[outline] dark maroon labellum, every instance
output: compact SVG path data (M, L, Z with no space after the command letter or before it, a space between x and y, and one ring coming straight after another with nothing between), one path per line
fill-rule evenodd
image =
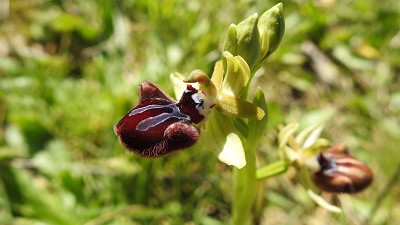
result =
M313 181L321 190L334 193L356 193L365 189L372 181L372 171L368 166L350 155L345 144L339 144L321 153L318 157L318 161L320 165L320 170L313 174Z
M187 90L184 92L180 101L176 102L161 91L158 87L151 83L145 82L140 85L140 100L138 105L132 109L115 125L114 130L122 144L128 149L139 155L146 157L156 157L163 156L171 152L181 149L189 147L196 143L200 136L199 130L192 125L192 123L199 123L204 120L204 116L200 114L198 109L202 106L203 100L198 98L197 90L188 84Z
M200 123L205 117L199 113L199 107L200 109L203 105L203 100L199 99L197 93L199 92L189 84L184 92L178 104L179 109L180 108L181 112L185 114L190 116L190 120L194 123Z

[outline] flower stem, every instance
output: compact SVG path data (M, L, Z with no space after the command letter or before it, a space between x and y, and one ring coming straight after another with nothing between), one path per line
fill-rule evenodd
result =
M264 110L266 114L264 118L256 123L263 128L260 128L251 122L247 123L248 128L252 130L246 135L242 135L242 143L244 143L245 150L246 166L241 169L234 168L234 179L233 183L234 187L233 194L232 225L251 225L254 221L254 211L253 209L257 193L256 160L256 151L260 143L261 136L259 132L263 133L265 129L268 120L267 111L264 95L261 90L258 90L255 95L253 102ZM249 83L248 83L242 93L241 99L246 100L248 95L249 87ZM255 76L253 72L250 76L251 77Z
M255 148L248 148L245 153L247 164L244 168L240 169L234 168L234 185L233 196L232 225L248 225L252 224L253 216L252 208L254 203L256 192L256 167Z

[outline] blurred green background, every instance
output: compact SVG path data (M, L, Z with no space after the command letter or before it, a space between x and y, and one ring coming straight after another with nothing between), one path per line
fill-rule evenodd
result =
M137 101L137 86L144 80L155 83L172 95L172 86L169 80L169 73L178 71L187 76L195 68L211 73L215 62L221 55L220 51L226 31L230 23L237 23L255 12L263 12L279 1L226 0L208 1L183 0L161 1L133 0L116 1L76 0L55 1L45 0L0 0L0 224L54 224L58 225L143 224L226 224L230 216L231 192L231 168L219 162L215 156L200 145L159 159L142 159L124 150L113 133L113 126ZM339 196L344 213L340 215L329 213L319 208L307 197L305 189L286 175L263 182L266 187L261 224L362 224L367 217L365 224L400 224L400 158L400 2L396 0L377 1L371 0L283 0L286 25L286 33L280 46L259 73L256 83L264 89L270 109L269 128L259 152L259 164L263 165L277 159L276 128L278 124L299 121L303 126L317 122L327 123L323 136L335 143L346 142L355 156L369 164L374 171L375 181L368 190L356 196Z

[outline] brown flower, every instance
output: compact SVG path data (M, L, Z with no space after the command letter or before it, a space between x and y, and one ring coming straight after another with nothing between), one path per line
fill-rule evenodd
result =
M356 193L365 189L372 181L372 171L368 166L349 154L346 144L338 144L323 152L318 155L318 160L320 168L312 177L313 181L321 190L336 193Z
M203 106L203 100L198 90L187 84L187 88L184 92L180 101L176 102L171 98L162 92L158 87L151 83L145 82L140 85L140 100L138 105L132 109L114 126L114 130L120 141L126 148L141 156L148 157L160 157L177 150L189 147L196 143L200 137L199 130L191 124L201 122L206 118L200 113Z

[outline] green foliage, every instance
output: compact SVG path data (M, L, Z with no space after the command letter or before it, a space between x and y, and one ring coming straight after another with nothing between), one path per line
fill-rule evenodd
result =
M197 68L210 73L216 60L221 58L220 52L229 24L237 23L255 12L261 12L278 3L261 1L175 1L68 1L35 0L31 1L10 1L9 9L0 9L0 224L170 224L223 224L228 221L232 186L229 168L223 165L200 145L164 158L151 160L139 158L125 151L119 144L112 127L137 101L137 85L146 80L157 84L173 95L168 73L178 71L185 75ZM398 74L400 70L400 9L397 0L381 1L284 1L286 27L284 38L264 68L249 89L249 95L264 108L264 102L259 102L254 84L261 87L267 99L269 126L260 147L260 165L265 165L277 158L276 136L274 131L279 123L300 120L302 127L321 121L327 122L326 135L334 141L346 141L357 157L370 164L375 174L375 182L370 189L354 198L341 200L345 213L341 216L319 213L302 188L294 185L283 178L265 184L269 194L260 196L266 200L264 216L257 219L266 224L333 224L360 224L366 218L373 224L395 224L399 219L399 191L396 185L387 185L400 162L397 158L400 132L400 83ZM369 213L373 206L377 208L373 214Z

